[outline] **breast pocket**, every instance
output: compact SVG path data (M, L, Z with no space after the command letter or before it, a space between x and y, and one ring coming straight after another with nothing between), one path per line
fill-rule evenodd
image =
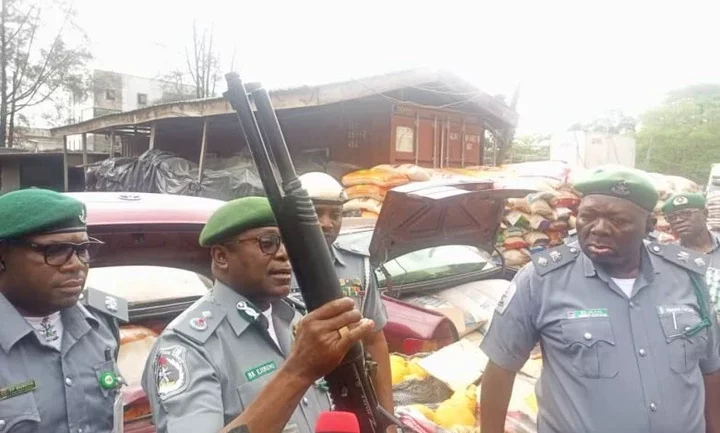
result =
M706 350L707 344L707 330L705 329L690 338L684 334L691 329L701 321L700 315L694 312L686 311L670 313L659 313L660 322L666 339L670 367L673 372L677 374L684 374L692 372L699 366L699 362Z
M602 378L614 378L619 372L614 336L609 318L602 318L566 319L562 323L563 338L567 346L568 355L571 358L574 372L581 377L597 379Z
M27 393L13 397L0 400L0 432L7 433L35 433L39 431L40 417L34 397L32 393Z

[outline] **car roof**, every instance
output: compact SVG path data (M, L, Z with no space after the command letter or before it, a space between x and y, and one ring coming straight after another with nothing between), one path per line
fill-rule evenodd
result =
M181 224L204 225L213 212L225 203L221 200L198 197L151 193L119 192L80 192L78 193L65 193L87 204L88 226L116 226L146 224L150 225L163 224Z

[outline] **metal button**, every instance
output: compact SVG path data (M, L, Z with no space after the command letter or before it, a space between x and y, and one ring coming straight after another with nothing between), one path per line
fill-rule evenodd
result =
M690 326L686 326L684 329L685 332L687 332L691 330L691 327Z
M650 407L651 411L657 411L657 405L656 407L655 403L651 403L649 407Z
M305 406L309 405L309 401L305 396L302 401Z
M634 302L630 301L632 302L629 302L629 306L630 308L634 308L636 306Z
M6 425L6 422L4 420L0 420L0 432L2 429L3 431Z
M84 293L81 292L79 296L79 300L83 300L85 296Z
M587 331L584 335L584 338L587 340L591 340L592 338L592 334L588 332Z
M82 433L83 431L80 427L78 430L78 433Z
M71 378L70 379L69 377L65 379L65 382L67 386L72 386L73 382Z
M646 355L646 351L644 349L640 349L638 352L641 357L644 357Z

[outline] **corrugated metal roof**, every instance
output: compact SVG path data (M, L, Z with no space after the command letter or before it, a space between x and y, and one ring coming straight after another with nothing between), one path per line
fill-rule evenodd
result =
M457 99L457 103L473 105L494 119L497 127L515 127L518 119L517 113L503 103L473 85L453 74L445 71L424 69L413 69L380 75L313 86L269 89L274 107L278 110L308 107L314 107L383 94L405 88L414 88L430 92L435 92ZM71 125L51 129L52 136L60 136L94 132L127 125L140 125L163 119L189 117L207 117L233 113L232 108L223 97L215 98L197 99L165 103L121 113L110 114ZM443 89L433 88L432 85L441 85ZM413 102L397 101L411 104Z

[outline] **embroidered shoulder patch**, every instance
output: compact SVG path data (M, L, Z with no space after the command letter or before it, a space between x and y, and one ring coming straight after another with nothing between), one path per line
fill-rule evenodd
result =
M496 310L501 316L505 311L515 295L517 287L514 282L509 285L506 291L501 298L497 305Z
M158 351L154 365L157 394L160 399L165 399L184 391L188 383L188 372L186 360L186 348L179 346L171 346L162 348Z

